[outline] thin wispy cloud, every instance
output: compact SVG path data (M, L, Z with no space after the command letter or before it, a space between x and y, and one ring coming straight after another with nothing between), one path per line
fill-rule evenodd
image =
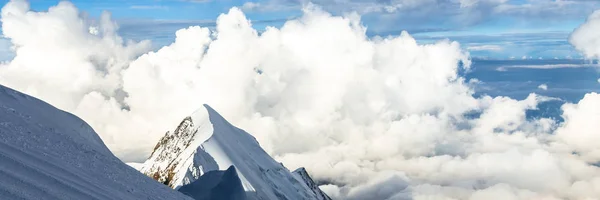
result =
M263 7L280 8L289 8L289 5L296 5L300 7L310 3L321 5L325 9L331 11L357 11L362 14L371 13L394 13L416 9L422 12L436 12L447 15L456 15L473 14L479 16L505 14L529 16L545 16L553 14L572 15L579 14L583 11L591 12L595 6L598 6L599 2L595 1L551 1L547 0L525 1L527 2L512 0L461 0L457 1L437 0L392 0L374 1L352 0L312 0L314 1L300 0L291 1L287 0L270 0L268 1L261 1L251 2L253 8ZM273 10L263 10L267 12Z
M498 71L506 71L512 68L513 69L520 69L518 68L525 69L550 69L571 68L595 68L600 66L596 64L547 64L543 65L515 65L501 66L495 69ZM527 57L522 58L527 60Z
M467 50L472 51L502 51L503 49L504 48L498 45L477 45L475 46L469 46L468 45Z

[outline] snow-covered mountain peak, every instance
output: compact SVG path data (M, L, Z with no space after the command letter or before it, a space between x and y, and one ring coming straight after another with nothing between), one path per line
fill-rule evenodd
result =
M167 132L164 137L160 140L151 156L144 164L141 171L159 181L176 189L184 185L190 184L209 171L219 170L224 171L233 165L236 169L243 187L249 199L319 199L313 190L297 178L287 169L268 155L260 146L256 139L248 133L232 125L207 104L203 107L184 119L173 132Z

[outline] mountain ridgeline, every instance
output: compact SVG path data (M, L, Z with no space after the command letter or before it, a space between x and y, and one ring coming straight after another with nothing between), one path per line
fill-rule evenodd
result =
M57 199L96 199L100 200L129 199L192 199L155 181L128 166L112 154L92 128L85 122L76 116L58 109L38 99L0 85L0 199L5 200L21 199L32 200Z
M248 133L232 125L208 105L203 107L184 119L173 132L168 132L160 140L149 158L142 166L140 171L160 182L197 199L212 199L216 196L222 195L220 199L240 199L242 195L238 195L238 189L243 189L245 199L274 199L290 200L303 199L326 200L330 199L325 193L321 191L303 168L297 170L293 173L268 155L260 146L256 139ZM225 192L230 194L227 198L218 192ZM241 188L235 185L241 184Z

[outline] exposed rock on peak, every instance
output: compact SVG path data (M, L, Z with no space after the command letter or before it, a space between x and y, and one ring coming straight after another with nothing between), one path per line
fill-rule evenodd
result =
M151 155L149 160L153 160L156 165L149 166L145 165L142 166L142 172L160 182L171 187L175 187L173 183L174 170L178 167L179 163L177 159L190 144L193 140L194 136L196 132L193 129L194 124L193 123L191 117L186 117L173 132L168 132L160 139Z

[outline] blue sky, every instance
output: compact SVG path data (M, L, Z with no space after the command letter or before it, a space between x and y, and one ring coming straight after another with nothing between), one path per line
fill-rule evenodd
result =
M423 43L428 43L443 39L457 40L477 58L502 59L514 59L529 58L533 59L576 58L582 57L571 46L567 40L570 32L585 20L589 14L600 7L600 1L590 0L379 0L372 1L363 0L314 0L313 3L336 15L352 12L361 13L363 24L368 27L369 36L379 35L383 36L399 34L402 30L406 30ZM241 8L259 31L267 26L281 26L286 20L300 16L302 7L309 2L304 0L260 0L250 1L228 0L74 0L72 2L81 10L93 17L98 17L102 11L110 11L121 26L121 33L124 37L136 40L151 39L157 47L170 43L173 39L175 30L193 25L212 26L218 15L235 6ZM54 0L30 0L33 10L46 10L60 1Z

